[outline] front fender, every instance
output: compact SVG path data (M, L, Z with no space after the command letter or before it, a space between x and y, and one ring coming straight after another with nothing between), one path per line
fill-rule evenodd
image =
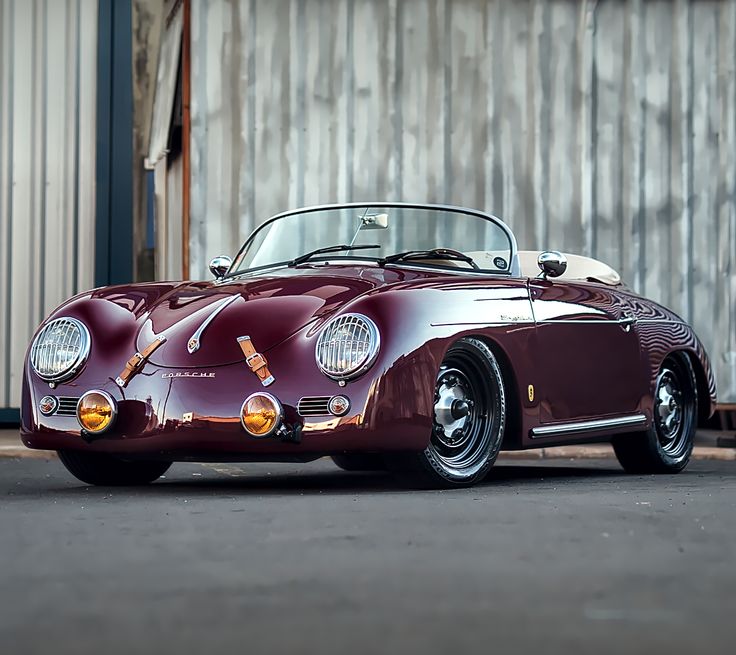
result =
M366 375L373 378L374 392L367 398L366 415L367 420L384 420L390 416L396 421L421 420L427 427L427 439L430 435L433 416L435 380L446 352L456 340L470 336L482 339L494 352L500 362L506 384L509 428L504 447L514 448L520 445L522 436L538 423L538 400L529 397L528 386L534 379L535 369L536 333L527 290L523 282L509 281L502 284L481 288L462 282L444 285L408 286L396 285L366 294L343 307L337 315L350 312L365 314L375 322L381 333L381 349L374 365ZM326 320L309 327L308 336L315 340Z

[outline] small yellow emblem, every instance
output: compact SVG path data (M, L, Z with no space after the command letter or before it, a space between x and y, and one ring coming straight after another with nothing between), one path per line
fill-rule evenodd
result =
M534 386L530 384L529 386L528 384L528 394L529 402L534 402L535 392Z

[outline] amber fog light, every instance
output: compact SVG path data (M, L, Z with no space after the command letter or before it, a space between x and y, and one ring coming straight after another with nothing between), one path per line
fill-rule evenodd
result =
M104 432L111 427L117 414L116 404L114 400L110 395L102 391L96 390L85 393L80 399L77 406L77 419L82 428L88 432L98 434Z
M261 392L257 392L249 396L242 405L241 412L241 422L245 430L254 437L264 437L269 435L275 431L280 425L282 418L282 409L280 403L276 398L269 394Z

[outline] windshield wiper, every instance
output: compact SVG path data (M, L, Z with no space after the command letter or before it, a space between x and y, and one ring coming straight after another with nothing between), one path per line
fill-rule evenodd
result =
M320 248L301 255L295 258L287 263L288 266L295 266L305 262L316 255L330 253L366 249L380 248L380 244L352 245L347 245L343 244Z
M378 263L382 266L388 263L394 263L402 260L407 261L423 259L441 259L461 261L466 262L475 269L479 269L479 267L473 259L473 258L459 251L446 248L437 248L428 250L415 250L402 252L387 256L387 257L380 259Z

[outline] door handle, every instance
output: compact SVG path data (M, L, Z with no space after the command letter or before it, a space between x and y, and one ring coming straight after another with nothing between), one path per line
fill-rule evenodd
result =
M630 314L625 314L618 322L626 332L629 332L633 326L637 323L636 317Z

